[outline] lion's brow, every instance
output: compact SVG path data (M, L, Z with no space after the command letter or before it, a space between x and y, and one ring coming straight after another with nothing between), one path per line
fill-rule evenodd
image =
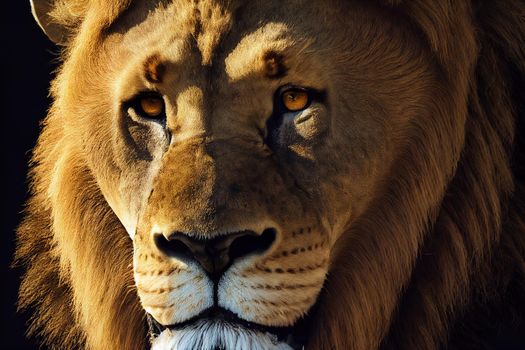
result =
M147 57L143 64L144 74L145 79L151 83L162 83L163 77L165 73L166 69L166 65L161 59L159 54L155 53Z
M263 57L265 68L265 74L267 78L272 79L278 79L286 76L287 70L285 63L285 59L283 54L271 50L264 53Z

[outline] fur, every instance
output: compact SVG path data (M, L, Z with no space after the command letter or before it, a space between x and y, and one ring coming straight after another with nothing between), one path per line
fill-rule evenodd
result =
M525 87L525 5L521 0L488 1L378 0L358 8L366 13L377 13L391 21L378 22L355 43L350 30L341 24L325 42L341 42L341 50L330 52L329 57L342 62L353 62L331 76L335 78L376 61L367 75L385 74L391 78L372 85L370 78L350 82L365 95L353 102L371 99L377 86L404 82L410 89L391 89L382 95L384 106L371 106L381 113L388 106L410 102L400 115L420 115L399 129L400 135L388 135L397 154L381 162L362 165L378 181L360 186L368 189L363 206L354 209L351 222L339 206L346 205L349 183L334 177L320 185L337 189L323 202L337 217L318 221L319 232L343 232L330 238L328 276L309 316L308 349L413 349L462 348L466 344L489 348L505 328L508 339L525 331L525 110L523 94ZM18 235L16 262L27 269L20 290L19 307L34 310L29 334L41 336L44 343L53 348L138 349L147 346L146 323L133 276L134 246L128 235L137 227L132 213L141 212L143 203L125 211L112 195L114 185L99 179L134 159L149 160L168 174L162 177L143 174L144 185L171 190L173 170L180 170L177 198L188 199L187 184L197 184L202 191L190 204L165 212L183 228L197 224L183 220L184 211L215 218L201 227L203 232L228 223L233 228L241 216L225 218L205 212L212 199L233 206L239 202L223 199L209 183L214 175L228 185L236 175L245 185L253 181L245 169L257 169L257 189L280 188L274 199L289 191L310 193L311 188L294 189L293 181L275 184L263 176L274 171L247 159L234 147L230 164L212 173L213 164L179 160L179 155L194 154L183 148L163 159L145 146L128 158L96 163L89 154L111 154L113 129L100 127L81 133L94 115L105 115L114 105L100 105L114 86L108 71L117 58L103 49L111 46L103 35L131 31L121 19L129 10L139 14L132 18L138 22L157 13L142 2L92 1L60 1L51 15L70 33L62 56L65 62L51 88L54 103L46 120L32 159L31 194ZM222 16L215 15L213 1L201 1L186 29L194 35L203 66L210 67L221 33L227 32L242 6L234 1L221 3ZM363 149L363 158L374 158L376 141L367 138L368 142L348 149L335 142L325 155L331 171L346 170L353 154ZM252 77L236 57L248 60L262 42L253 40L240 45L241 55L230 54L225 63L230 79L241 84ZM306 80L314 67L297 67L288 58L273 54L271 64L262 65L262 74L293 74L302 68ZM171 344L196 344L195 333L183 333L179 337L160 338ZM335 23L343 14L310 12L302 22L312 23L331 15ZM377 128L356 119L346 136L355 138L355 132ZM391 65L378 65L384 51L393 52ZM187 89L192 102L186 110L200 103L202 95ZM306 58L323 54L322 50L311 52L306 42L302 53ZM303 144L295 144L305 159L315 159ZM290 235L304 218L289 217ZM203 325L202 334L217 334L217 325ZM352 91L344 82L336 81L338 94ZM349 58L345 52L359 49L364 42L367 50ZM387 41L388 26L403 39ZM309 213L310 208L298 205L293 212ZM320 125L306 123L304 127L319 131ZM262 344L272 340L259 335L256 341ZM358 5L350 1L337 3L341 7ZM257 218L260 213L244 213L242 217ZM275 213L286 212L286 206L271 209ZM162 81L172 82L167 68ZM282 21L293 23L298 19L291 15ZM151 136L161 138L157 129L150 129ZM200 21L207 13L216 21ZM145 28L145 36L161 35ZM303 308L294 315L295 320L308 310ZM173 169L163 167L171 156ZM350 129L336 125L334 133ZM307 132L305 137L322 137L314 132ZM249 203L262 203L261 198L253 197ZM279 60L287 69L274 67ZM217 342L229 342L227 334ZM156 191L152 197L163 202ZM323 63L321 57L311 65ZM201 173L205 179L194 179Z
M281 343L272 335L245 329L219 321L209 322L200 322L184 329L175 331L167 330L163 332L153 341L152 350L162 350L166 349L189 350L193 349L212 350L219 348L223 349L242 350L246 349L261 350L290 350L291 348L287 344Z

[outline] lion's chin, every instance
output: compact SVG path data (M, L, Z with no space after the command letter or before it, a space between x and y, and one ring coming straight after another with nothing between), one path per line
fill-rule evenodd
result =
M208 350L222 349L231 350L301 349L304 342L304 331L300 321L295 327L267 327L242 320L231 312L220 308L210 308L199 316L177 325L167 326L160 325L152 316L148 314L148 323L150 327L152 350L176 350L196 349Z
M156 337L152 340L152 350L192 350L196 349L209 350L221 349L234 350L256 350L276 349L289 350L295 348L285 341L280 340L278 336L271 333L253 329L249 329L242 325L223 320L213 319L201 319L192 324L179 329L172 329L168 328L164 330Z

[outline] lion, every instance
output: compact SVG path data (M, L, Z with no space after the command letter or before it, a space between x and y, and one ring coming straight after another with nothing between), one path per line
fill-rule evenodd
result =
M53 100L32 158L30 197L18 235L16 263L26 268L19 294L19 307L33 312L29 332L51 348L128 349L396 349L487 348L522 337L525 324L525 180L524 176L525 4L520 0L484 1L385 0L377 1L108 0L32 1L33 14L45 33L62 48L62 64L50 88Z

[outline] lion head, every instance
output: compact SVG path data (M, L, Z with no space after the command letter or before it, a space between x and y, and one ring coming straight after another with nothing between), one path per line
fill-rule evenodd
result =
M518 0L469 2L411 1L239 1L202 0L54 1L32 0L33 14L51 39L63 46L63 64L51 88L54 101L33 156L32 195L19 233L18 261L27 268L20 292L20 304L36 309L31 329L54 347L105 349L133 349L151 345L155 349L275 349L308 348L314 349L435 348L473 339L483 342L484 322L470 323L471 318L499 323L489 310L506 304L522 326L525 312L516 306L525 285L525 227L520 126L524 122L522 93L525 88L525 5Z

